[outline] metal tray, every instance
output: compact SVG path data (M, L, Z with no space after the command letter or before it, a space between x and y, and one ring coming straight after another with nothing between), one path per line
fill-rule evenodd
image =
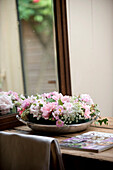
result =
M17 114L16 117L19 121L20 121L27 125L29 127L34 131L38 132L39 133L46 133L57 134L61 134L72 133L82 131L87 129L95 119L92 120L84 123L79 124L65 125L62 127L58 127L55 125L49 125L37 124L27 121L22 120Z

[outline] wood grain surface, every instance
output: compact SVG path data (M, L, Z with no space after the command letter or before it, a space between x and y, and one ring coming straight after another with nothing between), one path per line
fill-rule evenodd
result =
M70 157L81 158L85 158L85 159L87 158L99 161L103 161L111 163L113 163L113 148L111 148L107 150L99 153L95 153L90 151L83 151L77 150L73 149L75 150L65 149L61 149L62 155L68 156L68 158ZM113 135L113 118L109 118L111 117L107 118L109 119L109 124L107 125L103 125L101 126L97 125L95 126L94 124L92 125L86 130L82 132L69 134L61 135L57 136L51 135L45 135L50 137L51 136L57 139L59 143L63 140L67 138L82 134L83 133L85 133L89 131L95 131L99 132L112 133ZM37 135L41 135L43 134L38 134L33 132L29 127L25 126L21 126L8 130L5 131L10 132L11 132L27 134Z

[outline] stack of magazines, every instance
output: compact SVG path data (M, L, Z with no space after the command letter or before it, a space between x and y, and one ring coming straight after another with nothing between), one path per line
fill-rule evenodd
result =
M91 132L84 133L81 135L80 135L73 137L63 140L60 144L61 148L77 149L82 150L97 152L100 152L108 149L112 147L113 147L113 134L109 133L99 132L93 131L89 131Z

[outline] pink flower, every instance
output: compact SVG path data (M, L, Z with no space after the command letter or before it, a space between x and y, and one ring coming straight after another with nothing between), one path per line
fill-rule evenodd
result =
M55 111L56 112L52 112L53 118L55 118L57 121L59 118L59 114Z
M56 121L56 126L58 127L62 127L64 124L64 122L60 119Z
M33 3L37 3L41 0L33 0Z
M66 102L70 102L70 96L65 96L67 95L63 96L62 96L61 100L63 103Z
M63 106L59 105L55 108L57 109L53 112L52 113L53 117L57 120L59 119L59 114L61 116L63 112L64 111Z
M7 94L7 95L11 96L11 99L14 100L19 100L19 98L18 93L12 91L8 91Z
M76 99L75 102L76 104L78 101L78 99Z
M19 107L17 107L17 112L20 112L21 110L21 108Z
M46 93L42 94L42 97L47 98L51 98L51 93Z
M63 107L64 106L59 105L56 109L56 111L54 112L57 112L60 116L62 114L64 110Z
M21 107L24 108L25 108L29 107L31 103L30 99L25 99L22 103Z
M19 115L21 116L21 115L25 109L23 107L23 109L19 111Z
M86 119L91 118L90 114L90 110L89 109L85 109L85 113L84 116Z
M57 106L55 102L51 103L48 103L44 105L41 109L41 110L43 114L42 115L44 119L48 119L52 112L56 107Z
M57 101L58 100L62 98L64 96L62 94L57 92L53 92L52 95L53 95L52 98Z
M83 104L83 108L85 109L84 117L87 119L92 117L89 115L91 114L90 110L90 106L89 106L85 104Z

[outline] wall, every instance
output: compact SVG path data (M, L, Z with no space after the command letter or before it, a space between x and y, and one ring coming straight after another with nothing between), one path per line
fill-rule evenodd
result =
M6 91L11 90L15 91L19 93L23 93L23 84L22 75L21 62L20 51L19 40L18 27L17 14L15 0L0 0L0 74L1 90L2 90Z
M88 93L93 98L94 102L98 104L101 111L102 116L113 116L113 0L67 0L68 24L69 35L70 57L71 70L72 90L72 94Z

